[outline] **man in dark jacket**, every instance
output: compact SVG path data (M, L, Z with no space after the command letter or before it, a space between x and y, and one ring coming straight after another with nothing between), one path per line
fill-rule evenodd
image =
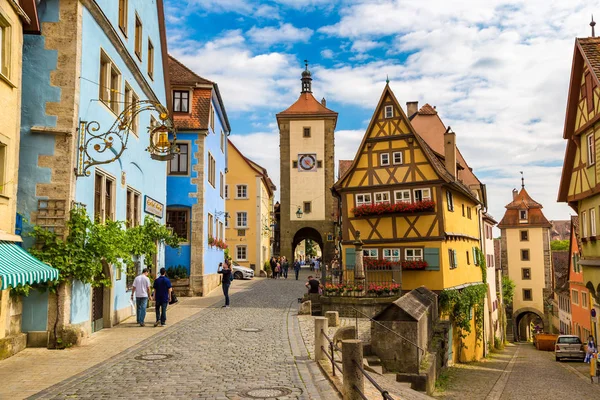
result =
M153 288L154 288L153 298L155 302L156 321L154 325L156 328L159 324L164 327L166 324L166 312L168 304L171 300L172 286L170 280L166 276L166 270L164 267L160 269L160 276L154 282Z
M299 277L299 273L301 268L301 264L299 260L297 259L296 259L293 265L293 266L295 273L295 277L297 281Z
M274 280L277 276L275 269L276 271L277 262L275 258L276 257L272 257L270 261L270 265L272 274L272 277Z

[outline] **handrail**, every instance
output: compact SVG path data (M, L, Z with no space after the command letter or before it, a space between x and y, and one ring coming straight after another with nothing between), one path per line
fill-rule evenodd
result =
M353 307L349 307L355 311L356 326L358 327L358 320L357 322L358 317L357 314L361 314L372 322L374 322L383 328L387 330L395 335L399 337L403 340L409 343L415 347L422 352L421 356L425 355L426 351L417 344L408 339L389 328L365 314ZM356 335L358 335L358 328L356 331Z
M329 348L331 355L328 355L326 350L321 345L321 349L326 356L331 360L332 364L332 373L334 377L335 375L335 369L337 366L335 363L335 355L334 351L338 351L341 352L341 351L327 335L323 329L321 329L321 333L329 343ZM341 373L343 371L342 370L338 368Z
M366 395L362 393L356 385L353 385L353 388L356 393L359 394L360 397L365 400L370 400L365 396Z
M330 344L334 346L334 350L340 352L343 350L336 345L335 345L332 339L330 339L324 331L325 330L321 330L321 333L326 339Z
M360 364L355 361L354 360L354 364L369 381L380 393L382 396L384 400L395 400L390 396L388 391L383 389L362 367ZM355 385L355 389L360 395L364 396L360 391L359 392Z
M328 354L327 353L327 352L323 346L321 346L321 350L323 351L325 356L332 362L332 373L334 377L335 375L335 369L337 368L339 372L343 374L342 368L338 366L335 362L334 358Z

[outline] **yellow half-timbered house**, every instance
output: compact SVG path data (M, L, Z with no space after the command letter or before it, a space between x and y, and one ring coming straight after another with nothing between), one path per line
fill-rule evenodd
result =
M476 261L476 248L480 248L480 230L479 221L483 190L474 191L459 179L457 173L461 165L457 159L456 136L449 127L444 134L443 154L435 153L413 127L387 84L351 166L343 172L333 189L340 201L342 220L342 259L344 267L351 270L355 260L354 241L359 230L365 258L389 261L402 266L400 278L403 292L424 286L431 290L460 289L469 285L482 283L482 273ZM468 348L453 352L453 361L479 359L482 353L481 346L475 345L475 337L472 333L463 342ZM348 277L351 271L345 271Z

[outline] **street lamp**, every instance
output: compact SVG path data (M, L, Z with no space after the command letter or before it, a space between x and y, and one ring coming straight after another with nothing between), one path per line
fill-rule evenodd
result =
M303 213L300 207L298 207L298 209L296 213L297 218L300 219L303 217Z

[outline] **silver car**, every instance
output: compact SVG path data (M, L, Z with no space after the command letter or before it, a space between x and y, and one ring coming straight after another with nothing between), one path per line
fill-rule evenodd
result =
M586 354L584 348L584 346L579 337L574 335L560 335L557 339L555 345L555 356L556 362L566 358L571 358L583 360Z
M251 268L245 267L240 265L234 261L233 260L232 265L234 279L252 279L254 276L254 272Z

